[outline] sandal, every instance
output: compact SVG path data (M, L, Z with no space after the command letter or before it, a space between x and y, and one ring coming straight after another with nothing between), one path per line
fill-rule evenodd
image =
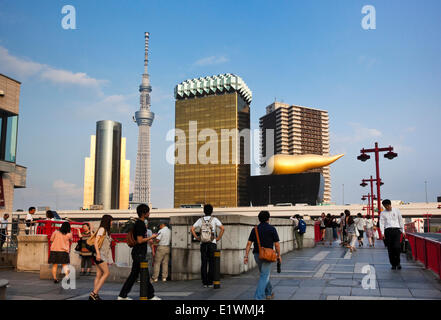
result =
M99 296L99 295L95 293L93 291L90 293L89 300L102 300Z

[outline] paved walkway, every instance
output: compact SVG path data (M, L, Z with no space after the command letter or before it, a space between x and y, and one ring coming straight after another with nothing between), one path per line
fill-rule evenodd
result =
M390 270L386 249L382 246L382 242L377 242L378 248L360 248L352 254L347 249L341 248L336 242L331 248L321 244L315 247L292 252L283 256L282 270L280 274L276 273L276 267L274 263L271 279L275 294L275 299L284 300L299 300L396 299L441 299L441 282L433 273L412 261L407 261L405 255L401 256L403 270ZM221 289L202 288L200 280L159 282L154 284L156 294L165 300L248 300L253 298L258 276L256 269L240 276L223 278L221 282ZM59 299L86 300L92 288L94 276L82 277L77 281L75 290L64 290L60 285L48 280L39 280L39 275L34 273L18 273L11 270L0 269L0 278L8 279L10 283L7 293L7 299L61 300ZM101 297L106 300L116 299L122 284L118 283L106 283L100 293ZM367 275L363 269L366 264L374 268L376 280L366 284L374 285L373 289L363 289L362 282ZM139 292L139 283L135 285L129 297L137 300Z

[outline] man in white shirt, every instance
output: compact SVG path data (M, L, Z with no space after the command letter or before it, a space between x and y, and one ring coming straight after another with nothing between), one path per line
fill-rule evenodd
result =
M7 214L4 214L3 218L0 219L0 251L3 251L3 246L6 241L7 233L8 222L9 214L5 213Z
M159 226L160 230L158 231L158 235L155 241L158 245L156 251L154 261L154 269L152 279L153 282L157 282L158 280L160 269L162 264L162 281L167 281L168 273L168 266L170 254L171 234L171 230L167 227L166 223L161 221Z
M209 204L205 204L204 209L205 217L198 219L196 223L191 227L191 232L196 239L201 242L200 248L201 256L201 274L202 282L204 287L213 287L214 267L214 252L216 251L217 247L216 243L222 238L224 231L224 227L220 221L215 217L210 217L213 211L213 207ZM206 224L211 224L211 241L204 242L204 238L205 238L202 234ZM196 227L201 229L201 236L198 236L195 231ZM217 232L217 228L220 228L220 233L218 237L216 237ZM208 267L208 274L207 271L207 265Z
M31 207L28 209L28 213L25 220L26 225L25 230L26 235L29 235L33 220L33 214L35 214L36 209L35 207Z
M385 207L385 211L381 212L380 217L380 229L387 247L389 256L390 263L392 266L391 270L401 269L400 260L400 252L401 254L400 246L401 234L405 235L403 219L401 214L399 210L395 208L392 208L390 200L387 199L382 201L383 206Z

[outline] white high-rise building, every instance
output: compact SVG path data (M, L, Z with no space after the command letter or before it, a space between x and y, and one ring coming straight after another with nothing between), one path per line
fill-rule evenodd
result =
M329 136L329 116L327 111L301 106L287 104L285 103L275 102L266 107L266 115L260 118L260 129L262 130L261 145L261 156L269 158L272 154L266 154L266 138L265 133L267 129L274 129L274 154L287 154L291 155L314 154L329 156L330 149ZM329 166L321 168L313 169L306 172L318 172L322 173L324 180L324 202L330 203L331 199L331 179Z
M148 49L149 33L145 32L145 49L144 72L142 76L142 83L139 88L140 96L140 110L135 113L134 120L137 124L139 128L138 143L138 148L136 164L135 183L133 199L132 203L143 203L151 205L151 192L150 185L151 181L150 162L150 128L153 122L154 114L150 110L150 95L151 89L148 71Z

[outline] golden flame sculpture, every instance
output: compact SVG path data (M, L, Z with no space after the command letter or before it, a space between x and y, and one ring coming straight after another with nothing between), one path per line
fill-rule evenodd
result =
M292 155L278 154L271 157L267 162L267 166L268 174L273 174L277 175L301 173L311 169L319 168L327 166L344 156L344 154L333 156L324 156L312 154L298 155Z

